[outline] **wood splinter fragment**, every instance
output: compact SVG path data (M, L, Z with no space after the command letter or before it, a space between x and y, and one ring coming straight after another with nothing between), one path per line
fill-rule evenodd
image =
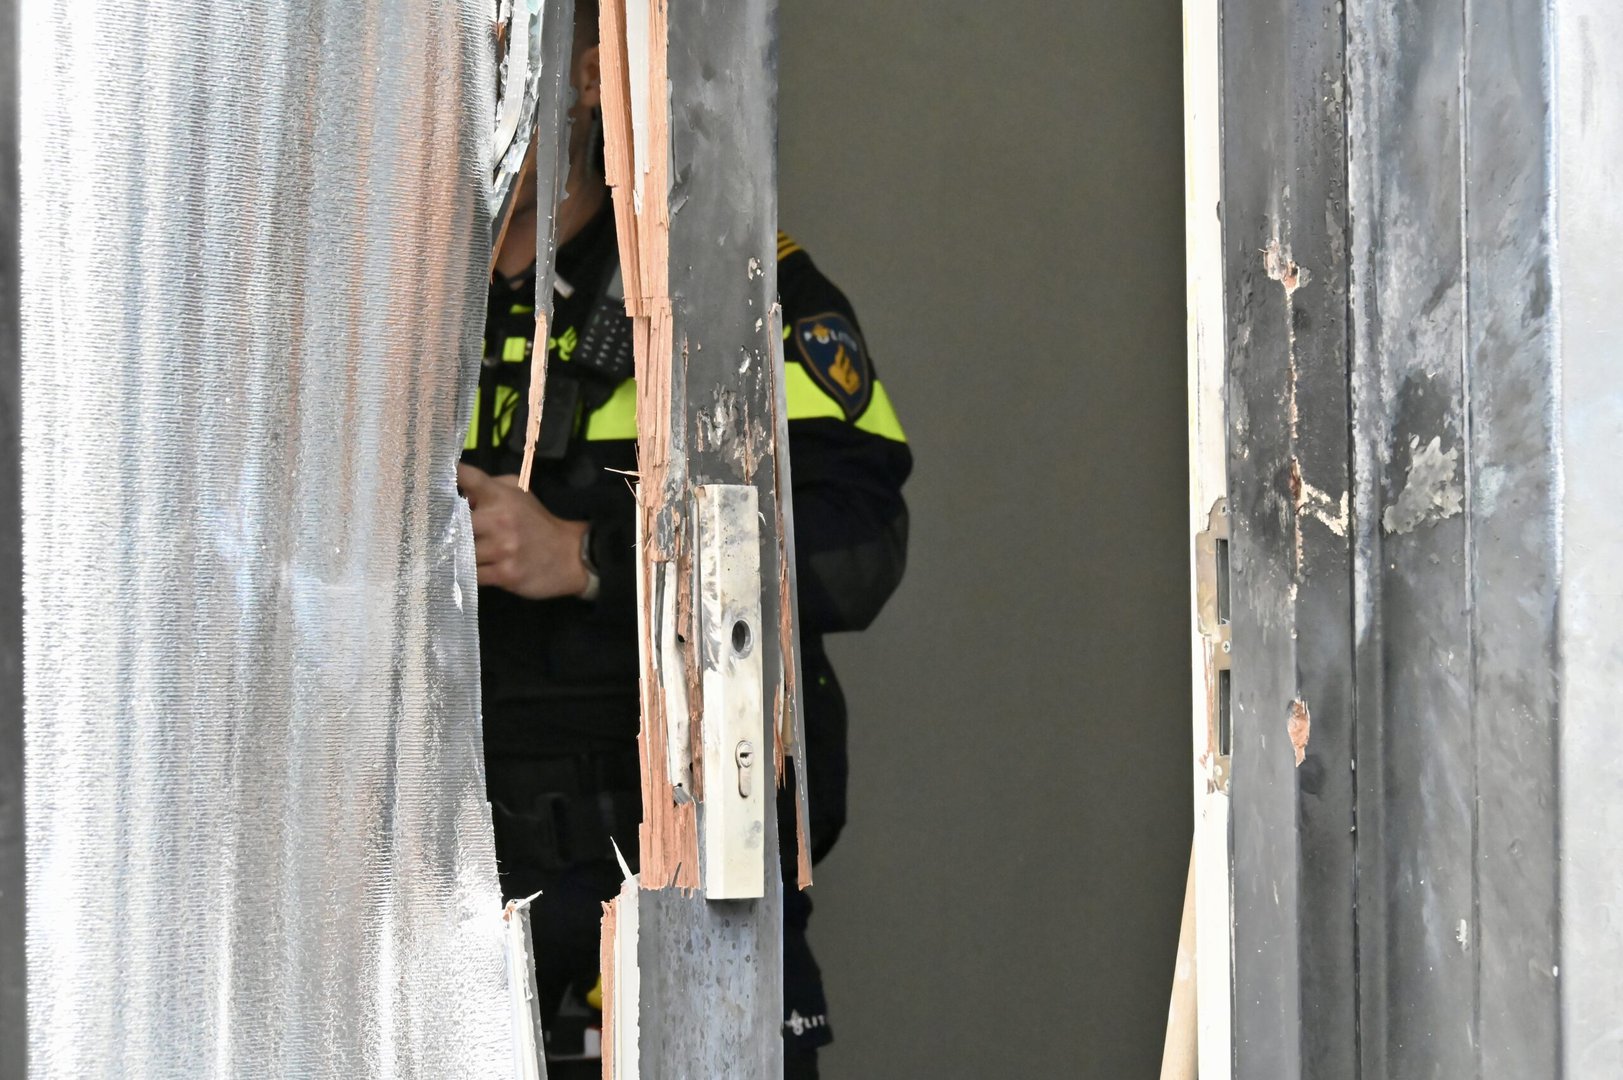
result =
M550 350L548 344L549 327L546 313L538 308L535 339L533 343L524 450L520 470L519 485L522 491L529 491L535 452L540 433Z
M640 551L644 632L660 623L652 606L661 592L650 567L674 561L681 569L679 580L688 580L680 502L686 490L685 462L672 454L674 403L681 400L682 387L673 387L675 346L669 278L669 106L666 69L667 27L666 0L609 0L600 6L600 53L606 178L612 190L627 314L632 318L637 393ZM640 732L644 817L639 838L644 879L692 890L700 886L697 809L691 797L669 784L667 709L678 706L665 700L663 665L683 663L691 680L696 666L691 634L680 658L644 654L643 721ZM702 697L689 685L690 738L700 740ZM694 797L702 797L702 776L694 753Z

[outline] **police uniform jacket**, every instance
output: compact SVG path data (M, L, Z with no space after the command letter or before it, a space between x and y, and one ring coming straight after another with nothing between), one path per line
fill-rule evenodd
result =
M626 473L636 471L636 387L630 375L630 324L616 297L618 255L610 205L558 252L544 425L531 488L551 513L590 523L589 554L602 582L595 598L533 601L493 588L480 589L479 608L485 736L489 758L549 758L634 747L639 720L633 496ZM792 476L813 852L819 858L833 843L845 818L845 707L822 643L827 633L863 629L872 621L903 576L909 520L901 491L911 469L911 453L884 385L877 377L852 306L794 241L780 234L778 256ZM495 475L519 471L535 322L533 276L492 286L483 370L463 459Z

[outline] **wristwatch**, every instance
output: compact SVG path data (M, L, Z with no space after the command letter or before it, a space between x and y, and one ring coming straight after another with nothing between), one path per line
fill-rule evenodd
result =
M591 554L591 543L593 535L593 527L589 522L582 534L580 553L580 558L588 577L587 585L579 595L582 600L595 601L601 590L601 578Z

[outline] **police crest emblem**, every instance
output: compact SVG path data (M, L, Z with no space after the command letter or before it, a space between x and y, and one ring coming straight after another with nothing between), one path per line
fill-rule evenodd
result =
M797 320L792 335L804 366L813 379L840 405L848 420L855 420L866 408L872 393L871 370L862 339L852 324L840 314L832 312Z

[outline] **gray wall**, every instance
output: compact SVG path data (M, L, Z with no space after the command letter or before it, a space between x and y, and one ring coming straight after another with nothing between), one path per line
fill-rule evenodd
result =
M782 17L782 223L852 296L917 453L909 579L872 632L833 643L852 708L852 825L819 872L812 937L827 974L838 1041L825 1057L827 1077L1154 1077L1158 1064L1190 835L1180 25L1178 0L1096 0L1084 3L946 0L920 6L855 0L785 0Z

